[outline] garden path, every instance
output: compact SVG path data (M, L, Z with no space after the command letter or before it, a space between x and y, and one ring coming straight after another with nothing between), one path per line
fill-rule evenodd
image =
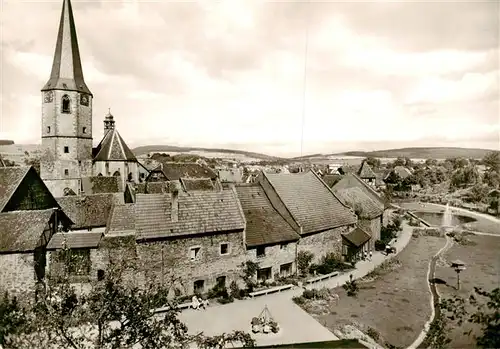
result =
M235 300L235 302L223 305L217 304L210 305L206 310L195 310L191 309L183 311L179 314L180 320L186 324L192 334L202 332L207 335L213 335L240 330L247 332L251 332L250 323L252 318L258 316L267 304L271 313L280 326L280 332L276 334L258 334L253 336L258 345L269 345L299 343L307 342L337 340L338 338L292 301L292 297L302 295L303 288L296 287L288 291L244 300ZM327 280L315 283L307 288L320 288L325 287L332 288L342 285L349 279L349 275L353 274L353 279L361 278L370 272L386 260L395 256L405 248L411 238L413 227L403 222L401 231L391 244L396 248L396 253L388 256L381 252L374 252L371 260L359 261L351 273L345 273Z

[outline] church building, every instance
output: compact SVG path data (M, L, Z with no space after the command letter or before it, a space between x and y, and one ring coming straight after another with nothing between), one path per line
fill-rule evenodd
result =
M80 194L82 190L82 178L97 176L119 176L123 189L127 181L137 181L139 177L139 165L136 158L114 127L113 115L109 114L105 120L105 132L104 137L97 147L93 150L92 123L92 110L93 94L85 83L78 45L74 19L70 0L64 0L51 73L48 81L42 89L42 144L43 150L40 166L41 177L49 189L55 197L61 197L68 193Z

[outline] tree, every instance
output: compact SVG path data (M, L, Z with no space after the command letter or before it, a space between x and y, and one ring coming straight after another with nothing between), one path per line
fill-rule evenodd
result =
M470 331L463 333L467 335L473 335L477 346L485 348L500 348L500 288L496 288L489 292L474 286L474 294L471 294L468 300L458 296L450 299L442 300L439 305L440 310L444 313L446 321L455 326L459 327L465 322L479 325L480 333L475 335ZM442 331L446 331L446 326L443 327Z
M314 254L310 251L299 251L297 255L297 266L301 275L306 275L309 269L311 263L314 257Z
M381 163L380 159L373 157L368 157L363 160L374 169L377 169L381 167Z
M28 158L24 158L26 159L24 161L25 165L34 167L38 174L40 174L40 158L32 157Z
M487 170L495 171L500 174L500 152L498 151L492 151L488 153L487 153L482 160L483 164L489 169Z
M0 301L0 347L6 344L7 337L10 335L16 334L19 330L26 322L26 318L24 315L24 311L17 301L16 297L10 297L6 291L3 297Z
M115 349L122 348L131 348L138 345L143 349L164 348L184 348L191 343L197 343L199 348L222 348L231 343L241 343L247 347L252 347L256 344L249 334L239 331L208 338L202 334L190 335L186 326L179 320L175 302L168 298L170 288L153 286L141 288L125 282L123 263L119 263L110 267L105 274L104 280L93 283L89 292L85 294L77 294L71 284L68 271L70 266L66 262L57 278L58 282L51 281L47 286L46 291L34 304L22 310L21 316L16 315L20 308L10 312L7 320L11 327L5 326L1 320L0 333L8 333L3 342L10 348L47 348L54 347L78 349L83 348ZM165 307L166 311L160 315L153 312L160 307ZM0 308L13 309L12 304L3 302L8 305ZM68 249L63 249L63 255L68 255ZM22 319L12 322L8 319Z
M439 162L435 159L426 159L425 162L426 165L429 166L436 166L438 163Z
M483 182L489 186L493 188L498 188L500 184L500 173L494 170L489 170L487 171L486 171L483 178Z

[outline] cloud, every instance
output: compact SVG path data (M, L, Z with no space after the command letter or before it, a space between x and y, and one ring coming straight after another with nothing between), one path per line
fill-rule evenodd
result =
M424 77L417 82L410 93L407 102L408 104L427 103L445 103L473 101L494 96L498 98L499 90L499 71L495 71L485 74L467 73L459 80L446 79L435 76L428 76Z
M485 129L498 124L498 34L497 3L349 2L342 3L243 1L198 2L80 1L73 0L73 4L85 79L94 96L94 142L98 142L102 134L102 119L110 106L120 132L129 144L139 145L156 139L175 144L209 145L234 144L279 152L321 151L332 146L410 142L428 139L428 135L445 131L455 143L469 142L467 130L480 136ZM4 2L2 19L2 100L1 131L18 140L39 141L40 97L33 99L49 76L59 20L61 3L45 2L28 3ZM24 104L21 114L18 106L24 95L30 102Z

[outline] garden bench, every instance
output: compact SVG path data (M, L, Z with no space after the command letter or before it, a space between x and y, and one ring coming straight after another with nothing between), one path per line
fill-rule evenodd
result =
M253 298L254 297L282 291L291 289L293 286L293 284L287 284L289 285L278 286L270 288L257 291L249 293L249 296Z
M186 303L182 303L177 305L177 309L180 310L188 309L191 308L192 304L192 302L188 302ZM166 306L164 307L158 308L154 310L155 313L159 313L168 311L170 310L170 306Z
M328 279L339 275L339 272L336 271L331 273L323 275L322 275L306 280L306 284L311 284Z

